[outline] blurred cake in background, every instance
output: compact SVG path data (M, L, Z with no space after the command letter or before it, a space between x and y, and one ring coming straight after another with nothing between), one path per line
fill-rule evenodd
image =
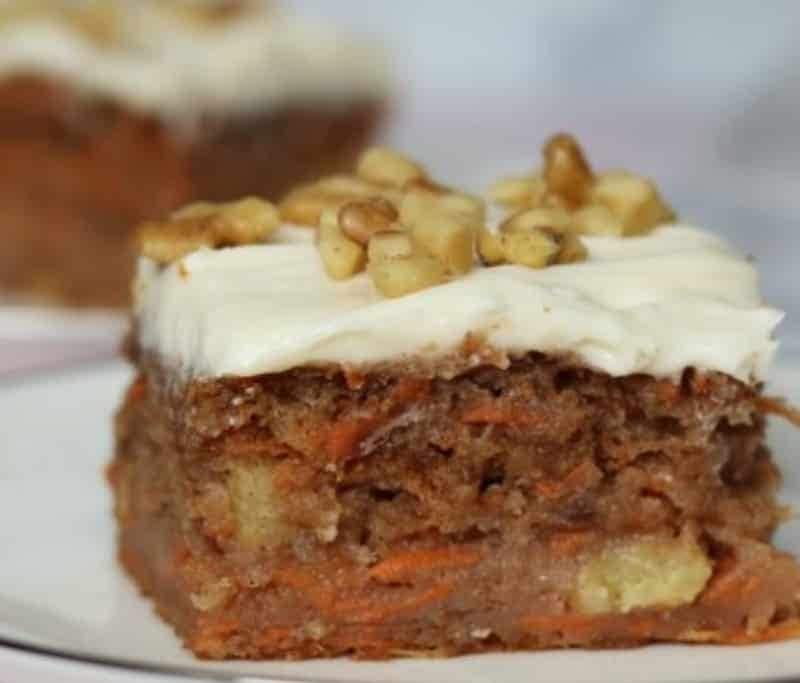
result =
M286 15L267 2L249 1L196 2L173 0L70 2L66 0L0 2L0 239L0 291L17 299L82 306L118 306L126 304L132 267L131 226L199 198L218 201L251 194L275 199L296 182L349 166L380 121L387 97L387 64L378 46L358 41L328 25L311 23Z

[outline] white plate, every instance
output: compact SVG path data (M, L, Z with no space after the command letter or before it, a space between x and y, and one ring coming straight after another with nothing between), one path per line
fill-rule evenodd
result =
M115 565L110 498L100 472L111 451L110 418L130 373L120 362L0 383L0 603L0 679L21 681L27 672L31 680L126 680L151 680L140 669L194 674L216 680L267 678L273 680L336 681L459 681L505 683L521 681L697 681L774 680L781 677L800 677L800 641L746 647L656 646L626 651L567 651L473 656L444 660L405 660L377 663L330 660L305 662L205 663L192 658ZM800 442L800 433L776 421L769 438L785 472L784 500L800 503L800 462L794 456ZM783 363L772 391L800 399L800 363ZM800 522L791 521L779 533L779 544L800 554ZM80 660L105 663L109 669L81 668ZM46 659L46 652L58 654L61 659Z

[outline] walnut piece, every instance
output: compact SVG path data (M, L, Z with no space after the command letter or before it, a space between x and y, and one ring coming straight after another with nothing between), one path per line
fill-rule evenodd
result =
M578 611L589 614L606 613L626 613L634 609L652 607L675 607L692 602L702 591L712 573L712 565L705 553L694 538L685 534L678 538L640 537L612 543L590 558L580 571L572 603Z
M572 136L561 133L554 136L548 140L543 149L544 163L543 177L549 192L562 199L570 206L578 206L582 204L593 181L593 174L576 140Z
M386 297L397 297L431 287L449 280L446 267L440 261L433 257L421 254L412 254L411 256L400 258L384 259L368 263L367 270L376 288Z
M506 256L503 244L499 236L490 231L486 226L480 226L477 241L477 249L483 263L488 266L497 265L507 262Z
M528 230L518 230L505 233L501 235L501 242L506 260L511 263L522 265L535 269L543 268L556 262L560 248L560 236L555 231L539 228Z
M401 231L393 231L391 232L382 232L375 234L370 238L368 246L368 258L369 262L381 261L389 259L405 258L411 256L415 251L415 246L409 234Z
M205 202L191 204L175 212L165 221L150 221L138 226L137 237L140 254L160 264L168 264L200 248L215 248L264 242L279 227L280 221L276 208L270 203L256 197L249 197L237 201L217 204Z
M390 230L398 217L398 211L392 203L381 197L373 197L362 201L351 202L343 206L338 213L338 222L343 232L346 236L363 245L368 243L372 235Z
M333 175L315 182L302 185L289 192L279 204L280 214L284 221L298 225L318 227L323 210L328 209L338 209L347 204L356 201L379 197L398 205L401 197L401 192L395 189L382 187L356 177L344 175Z
M571 231L571 222L569 214L562 208L536 208L523 210L513 214L502 223L498 234L494 234L484 227L479 231L477 243L478 252L485 265L498 265L504 263L511 263L537 269L556 264L574 263L586 259L588 252L578 236Z
M653 181L622 171L601 174L590 190L589 198L592 203L606 207L622 221L624 235L639 235L648 231L656 225L674 219L674 213L662 200Z
M600 204L584 206L578 209L572 214L571 221L577 233L585 235L608 236L620 237L624 235L624 225L622 219L606 206Z
M403 188L406 184L423 179L427 177L422 167L406 157L393 150L383 147L372 147L362 154L357 165L357 176L369 182L399 188Z
M541 172L502 180L489 188L489 196L498 204L518 212L523 209L561 209L571 217L570 231L579 234L616 236L630 236L644 234L660 224L673 220L676 215L661 198L653 182L645 178L624 172L612 172L595 175L574 138L563 133L551 137L543 147L544 164Z
M350 238L344 233L339 221L339 212L334 209L326 209L323 213L318 232L318 247L321 259L326 271L331 278L338 280L346 279L363 270L366 262L366 250L360 243Z

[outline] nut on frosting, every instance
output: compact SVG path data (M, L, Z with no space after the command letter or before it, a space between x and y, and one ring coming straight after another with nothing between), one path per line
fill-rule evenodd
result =
M146 223L139 230L140 253L161 264L169 263L200 247L213 248L262 242L284 222L316 229L316 247L327 275L334 280L346 280L364 271L380 293L387 297L398 297L464 276L475 268L512 264L535 269L585 260L588 254L581 235L629 236L642 234L675 217L650 180L622 171L595 174L574 137L561 133L549 139L543 147L544 166L540 173L500 181L491 187L489 197L506 211L498 227L489 226L485 200L436 182L421 164L387 147L371 147L358 158L355 173L328 176L299 186L285 196L277 208L255 197L225 204L196 203L175 213L167 221Z
M513 213L531 209L562 209L569 215L569 230L574 233L592 235L627 236L645 234L660 224L675 219L675 213L662 199L654 183L649 179L624 171L610 171L595 175L576 140L570 135L560 133L550 138L543 147L544 164L540 171L529 175L504 179L494 184L489 191L490 198Z
M174 212L165 221L148 221L139 226L136 236L140 254L162 265L173 262L198 249L252 244L265 241L281 225L277 209L270 202L254 197L249 197L240 200L226 203L196 202Z

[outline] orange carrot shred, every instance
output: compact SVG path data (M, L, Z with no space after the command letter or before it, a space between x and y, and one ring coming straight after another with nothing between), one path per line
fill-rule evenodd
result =
M490 401L491 402L480 403L466 409L461 416L461 421L468 424L479 423L520 425L541 423L545 418L540 414L533 414L519 407L511 406L502 406Z
M355 417L341 419L330 428L325 439L325 450L334 460L344 460L352 457L355 453L359 443L380 424L381 419L373 416L367 417Z
M452 569L472 566L481 560L481 554L476 549L457 546L455 547L427 548L400 552L385 559L371 568L368 573L370 577L384 583L394 583L411 580L419 576L422 572L440 569Z

